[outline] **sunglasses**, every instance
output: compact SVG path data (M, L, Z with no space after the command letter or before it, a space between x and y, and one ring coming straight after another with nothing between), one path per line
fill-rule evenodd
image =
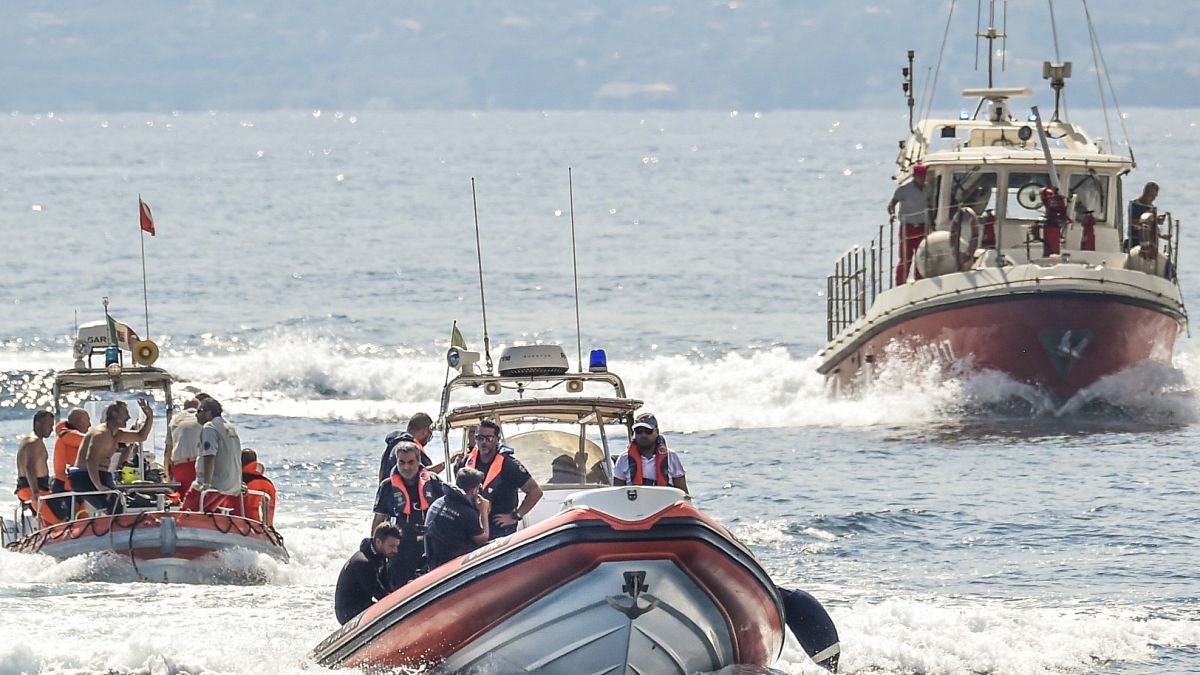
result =
M643 427L641 427L634 429L634 434L647 434L656 433L657 430Z

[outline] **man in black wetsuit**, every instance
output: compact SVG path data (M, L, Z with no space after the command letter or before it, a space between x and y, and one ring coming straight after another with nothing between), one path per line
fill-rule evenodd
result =
M387 559L395 554L401 539L400 529L390 523L381 523L374 531L374 536L363 540L358 550L345 564L340 572L335 591L335 614L340 624L344 624L385 596L392 590L387 579Z

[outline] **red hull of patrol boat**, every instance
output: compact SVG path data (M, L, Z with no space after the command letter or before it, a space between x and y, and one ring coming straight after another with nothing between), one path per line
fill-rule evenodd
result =
M152 580L195 580L186 571L187 564L215 552L238 548L264 553L284 562L290 559L281 536L271 527L250 519L220 514L179 511L150 511L110 516L84 518L43 528L13 543L9 548L16 552L45 554L61 560L81 555L106 551L129 557L137 564L142 565L138 572ZM146 568L145 563L157 563L156 567Z
M688 672L714 670L733 664L770 666L782 650L784 619L779 593L753 557L724 528L681 500L647 518L633 523L590 508L574 508L446 564L403 587L347 623L314 650L315 659L325 667L392 667L440 664L449 669L491 668L493 672L626 672ZM650 631L646 627L656 611L658 617L683 618L700 629L686 632L685 643L697 633L715 636L720 645L654 662L672 649L688 649L684 644L657 645L638 652ZM679 612L683 597L716 607L714 625L706 624L703 612ZM629 624L636 639L604 645L620 627ZM606 568L610 573L610 581L593 581ZM683 661L701 654L700 668ZM586 612L595 612L596 622L580 619ZM695 589L684 592L672 584Z
M899 315L825 372L843 388L856 387L863 363L881 364L888 344L896 341L922 356L931 357L945 364L967 361L974 370L992 369L1065 399L1105 377L1146 360L1170 361L1182 320L1157 308L1112 298L1066 297L1049 292L1035 297L988 299L972 304L966 303L919 314Z

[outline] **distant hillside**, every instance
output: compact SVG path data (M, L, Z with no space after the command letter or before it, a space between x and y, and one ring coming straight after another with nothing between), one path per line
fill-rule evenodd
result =
M6 0L0 8L0 35L6 54L0 61L0 105L7 110L158 110L388 107L403 109L627 109L660 108L741 109L882 107L900 105L900 69L906 49L917 49L920 93L937 59L949 3L770 0L672 0L626 1L576 0L269 2L262 0L131 3L114 1L53 3L31 0ZM1122 105L1200 106L1199 4L1148 0L1139 3L1092 2L1099 35ZM1014 0L1008 8L1011 58L999 83L1023 84L1040 78L1041 61L1055 59L1046 2ZM1097 89L1081 2L1058 2L1056 9L1063 58L1075 62L1070 101L1079 107L1097 105ZM950 101L959 87L982 85L983 76L974 72L976 6L958 2L938 88L938 100Z

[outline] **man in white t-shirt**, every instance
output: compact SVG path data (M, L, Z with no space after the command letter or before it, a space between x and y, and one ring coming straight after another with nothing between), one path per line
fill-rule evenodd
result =
M634 439L626 453L620 456L614 468L614 485L636 485L669 486L675 487L687 493L688 489L683 465L677 454L669 449L663 436L659 433L657 420L653 415L646 413L637 417L633 426Z
M236 513L240 512L240 496L242 491L241 470L241 442L235 428L222 417L222 405L210 397L199 404L196 420L203 425L196 467L197 473L196 480L183 500L183 509L190 510L214 511L220 507L229 507ZM210 489L215 490L220 494L210 494L205 497L204 504L200 503L201 493Z
M912 180L898 187L887 207L890 223L894 223L899 217L900 225L899 250L899 261L895 274L896 285L903 284L907 276L909 267L921 242L933 228L930 212L932 208L932 191L926 180L927 176L927 166L919 163L912 166ZM914 274L915 279L921 278L919 274Z
M169 478L180 483L179 493L185 495L196 478L196 462L198 455L202 426L196 419L197 409L202 398L197 397L186 402L182 411L173 417L168 425L164 459L164 464L167 468ZM201 393L204 398L209 398Z

